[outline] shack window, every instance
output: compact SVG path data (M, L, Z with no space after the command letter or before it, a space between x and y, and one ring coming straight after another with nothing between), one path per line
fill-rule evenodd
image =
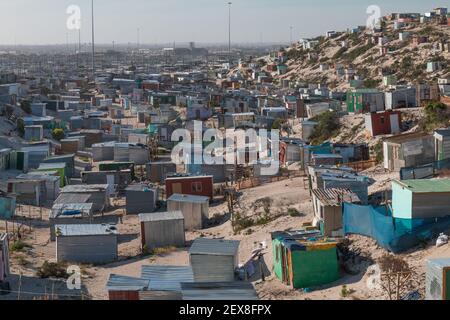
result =
M193 182L191 186L192 192L202 192L202 183L200 182Z
M385 123L385 119L383 115L381 118L380 116L380 123L383 124Z

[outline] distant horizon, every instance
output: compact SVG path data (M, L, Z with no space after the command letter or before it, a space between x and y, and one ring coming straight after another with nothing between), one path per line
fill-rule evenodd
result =
M245 44L290 44L292 28L292 43L302 38L318 37L329 30L344 31L349 28L366 24L368 17L367 8L374 4L379 5L382 16L396 12L427 12L436 7L450 5L448 0L423 1L415 0L398 0L394 1L382 0L342 0L338 2L333 0L235 0L232 5L231 16L231 40L234 45ZM228 44L228 10L227 1L217 0L149 0L134 0L129 3L117 0L95 0L95 38L99 46L106 46L114 41L119 46L141 43L141 45L160 45L172 43L186 43L193 41L199 44ZM49 46L73 44L78 43L78 31L67 29L67 21L71 15L66 12L69 5L78 5L81 11L81 43L86 44L91 42L91 19L90 0L1 0L0 5L0 27L8 32L0 33L0 46Z

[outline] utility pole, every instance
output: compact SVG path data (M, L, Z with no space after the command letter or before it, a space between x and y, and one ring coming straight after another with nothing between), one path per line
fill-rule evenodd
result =
M95 48L94 25L94 0L91 0L91 4L92 20L92 74L93 80L95 83Z
M229 62L231 68L231 10L232 2L228 2L229 12L229 39L228 46Z

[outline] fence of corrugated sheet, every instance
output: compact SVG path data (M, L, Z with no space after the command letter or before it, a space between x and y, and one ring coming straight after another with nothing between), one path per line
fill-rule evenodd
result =
M450 227L450 217L426 219L404 219L394 218L389 207L382 207L364 206L347 203L343 204L343 225L345 234L357 234L370 237L376 240L380 246L394 253L399 253L405 251L436 237L442 232L447 231Z
M450 169L450 159L446 159L444 160L436 161L432 163L427 164L418 166L401 168L400 173L400 180L425 179L430 178L434 176L438 171L443 170Z

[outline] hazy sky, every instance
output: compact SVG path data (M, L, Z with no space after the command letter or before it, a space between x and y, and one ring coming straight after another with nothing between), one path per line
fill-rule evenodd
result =
M450 7L450 0L291 0L234 0L232 10L232 41L237 43L250 42L254 43L265 42L288 42L290 37L290 26L293 26L294 39L322 34L328 30L344 30L348 27L365 24L367 19L366 8L372 4L378 5L384 14L395 12L424 12L438 6ZM162 43L195 41L200 42L228 42L228 17L227 0L95 0L96 20L96 42L101 43L137 43L137 31L139 27L141 43ZM69 15L65 11L70 4L78 5L81 9L82 33L82 42L90 42L90 0L0 0L0 44L45 44L66 43L67 33L71 44L78 40L78 31L69 31L66 26L66 21Z

